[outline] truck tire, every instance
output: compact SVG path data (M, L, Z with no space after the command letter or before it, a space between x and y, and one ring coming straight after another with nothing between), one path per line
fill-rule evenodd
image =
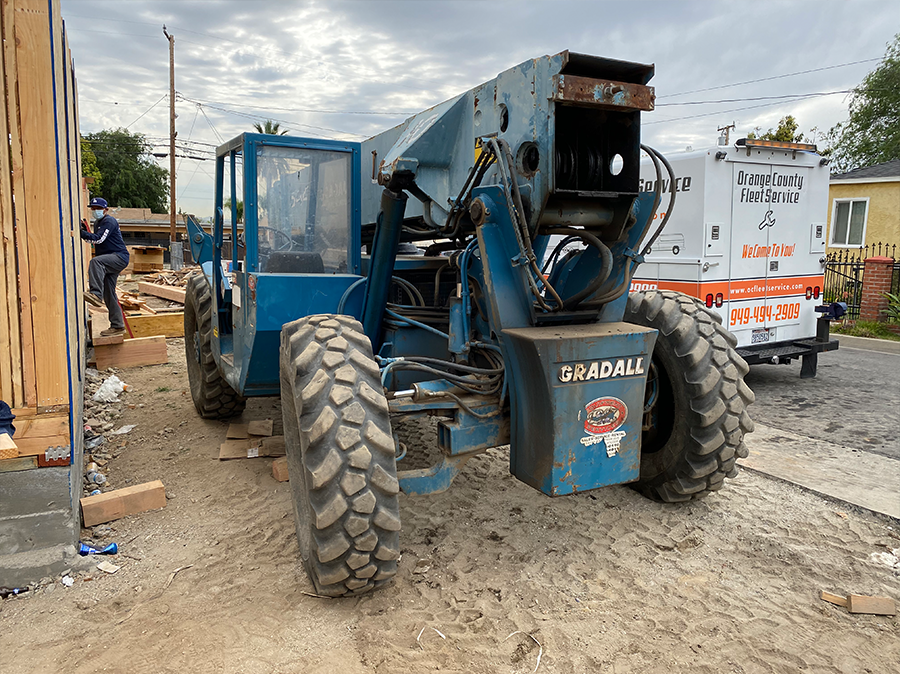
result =
M210 287L206 278L201 272L189 277L185 294L184 321L185 348L188 374L192 399L198 412L203 418L214 419L226 419L242 414L247 400L238 394L226 381L219 370L212 352L212 305Z
M367 592L388 582L398 572L400 520L396 460L388 407L370 343L357 319L339 315L312 315L284 325L281 332L280 375L284 432L300 555L318 594L335 597Z
M674 291L650 291L630 294L624 321L659 330L648 379L648 399L655 392L655 426L643 431L639 481L631 485L649 498L665 502L680 502L703 497L723 487L725 478L736 477L735 458L749 455L743 437L755 428L745 408L756 398L743 379L750 368L735 351L736 338L721 325L721 320L695 299Z

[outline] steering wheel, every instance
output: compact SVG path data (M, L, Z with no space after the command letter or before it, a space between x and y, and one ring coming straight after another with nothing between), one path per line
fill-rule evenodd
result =
M270 231L281 237L283 241L275 243L274 250L279 251L290 251L293 247L293 240L289 235L278 229L266 226L258 225L256 229L260 231L265 230ZM244 234L242 231L238 236L238 243L246 247Z

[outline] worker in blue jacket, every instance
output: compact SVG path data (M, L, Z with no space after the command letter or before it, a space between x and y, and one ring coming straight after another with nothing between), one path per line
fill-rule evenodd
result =
M89 231L86 221L82 221L81 238L91 242L95 249L95 254L88 265L89 289L84 295L85 301L99 307L105 304L109 313L110 328L100 332L102 336L124 335L125 329L123 313L117 298L116 289L118 275L129 263L129 254L123 240L117 220L108 214L108 204L106 200L96 197L91 199L89 206L94 223L94 232Z

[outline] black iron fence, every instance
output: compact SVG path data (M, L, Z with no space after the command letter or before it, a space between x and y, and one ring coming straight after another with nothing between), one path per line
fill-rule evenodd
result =
M900 292L900 263L897 259L897 244L876 243L853 249L844 249L829 253L826 257L823 292L825 302L845 302L848 308L846 318L853 320L859 319L862 294L865 259L875 256L885 256L894 259L891 293Z

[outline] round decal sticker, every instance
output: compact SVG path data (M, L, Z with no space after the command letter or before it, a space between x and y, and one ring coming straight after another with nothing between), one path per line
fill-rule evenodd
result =
M586 413L585 426L585 432L595 435L600 435L613 432L623 424L627 417L627 407L623 401L614 397L604 397L593 400L585 406Z

